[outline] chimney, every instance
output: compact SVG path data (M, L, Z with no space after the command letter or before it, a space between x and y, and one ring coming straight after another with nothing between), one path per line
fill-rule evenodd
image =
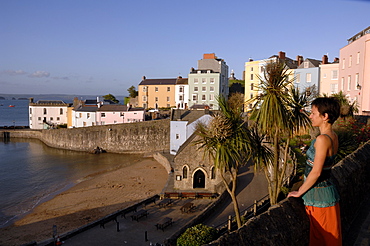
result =
M146 80L146 76L142 76L142 80Z
M249 62L252 62L254 60L251 58L249 58Z
M217 57L216 58L215 53L209 53L207 54L203 54L203 59L216 59Z
M338 63L339 62L339 58L337 57L334 58L334 63Z
M297 63L299 67L303 62L303 56L299 56L299 54L296 59L297 59Z
M34 98L32 97L30 98L29 99L29 103L33 103L34 102Z
M327 55L323 55L322 60L322 64L328 64L328 56Z
M279 58L283 60L285 60L286 56L285 58L285 52L281 51L280 51L278 55Z

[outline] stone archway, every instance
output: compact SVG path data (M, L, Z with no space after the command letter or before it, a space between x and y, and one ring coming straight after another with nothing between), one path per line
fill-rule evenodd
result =
M198 170L194 173L193 180L193 188L205 188L205 175L203 171L202 170Z

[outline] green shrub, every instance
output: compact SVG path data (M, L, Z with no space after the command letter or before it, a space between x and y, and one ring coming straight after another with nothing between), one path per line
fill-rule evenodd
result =
M195 226L187 229L177 240L177 245L180 246L200 246L208 243L211 242L217 238L217 231L215 228L207 226L202 224L199 224Z

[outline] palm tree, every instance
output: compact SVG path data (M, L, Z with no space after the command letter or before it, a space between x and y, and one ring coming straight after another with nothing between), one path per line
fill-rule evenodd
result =
M353 117L355 113L358 113L359 111L357 101L355 101L351 103L346 96L347 95L344 95L342 91L339 92L334 94L331 96L337 99L340 105L340 117L344 118L345 119L347 117ZM323 95L326 96L327 98L327 95Z
M238 229L242 226L239 208L236 196L237 180L237 175L240 167L247 163L247 154L251 152L248 149L248 139L246 127L246 123L243 119L242 115L243 101L243 97L236 95L230 98L228 103L223 96L217 98L220 108L220 113L214 116L208 126L202 125L198 125L197 133L201 138L194 143L200 145L199 149L204 149L204 154L208 154L214 162L214 166L219 172L222 180L232 200ZM231 187L230 187L227 179L226 175L229 175L231 182Z
M286 174L286 168L288 164L288 150L290 139L297 130L307 126L310 122L307 114L303 109L307 103L307 95L299 93L292 85L293 80L289 80L289 74L284 62L277 60L268 62L265 67L263 77L259 76L260 84L259 88L260 94L256 97L251 99L250 102L254 103L251 114L251 119L255 121L261 134L266 135L266 139L270 140L273 151L273 160L270 162L264 158L255 164L260 164L265 169L265 174L269 185L269 189L270 203L273 205L277 203L278 196L281 190ZM281 157L281 145L283 137L287 139L284 148L284 157ZM283 159L282 164L280 164L280 159ZM266 172L267 168L270 172Z

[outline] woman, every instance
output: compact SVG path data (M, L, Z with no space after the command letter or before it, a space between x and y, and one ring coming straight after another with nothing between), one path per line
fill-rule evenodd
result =
M339 203L339 196L335 187L330 180L330 168L334 165L334 161L338 148L338 138L332 129L332 125L339 116L340 111L340 107L337 101L332 98L317 98L312 102L312 106L310 118L313 126L319 127L320 134L316 139L312 141L310 148L306 152L307 158L304 178L304 182L298 191L293 191L288 194L288 197L301 197L303 198L307 214L310 220L310 245L342 245Z

